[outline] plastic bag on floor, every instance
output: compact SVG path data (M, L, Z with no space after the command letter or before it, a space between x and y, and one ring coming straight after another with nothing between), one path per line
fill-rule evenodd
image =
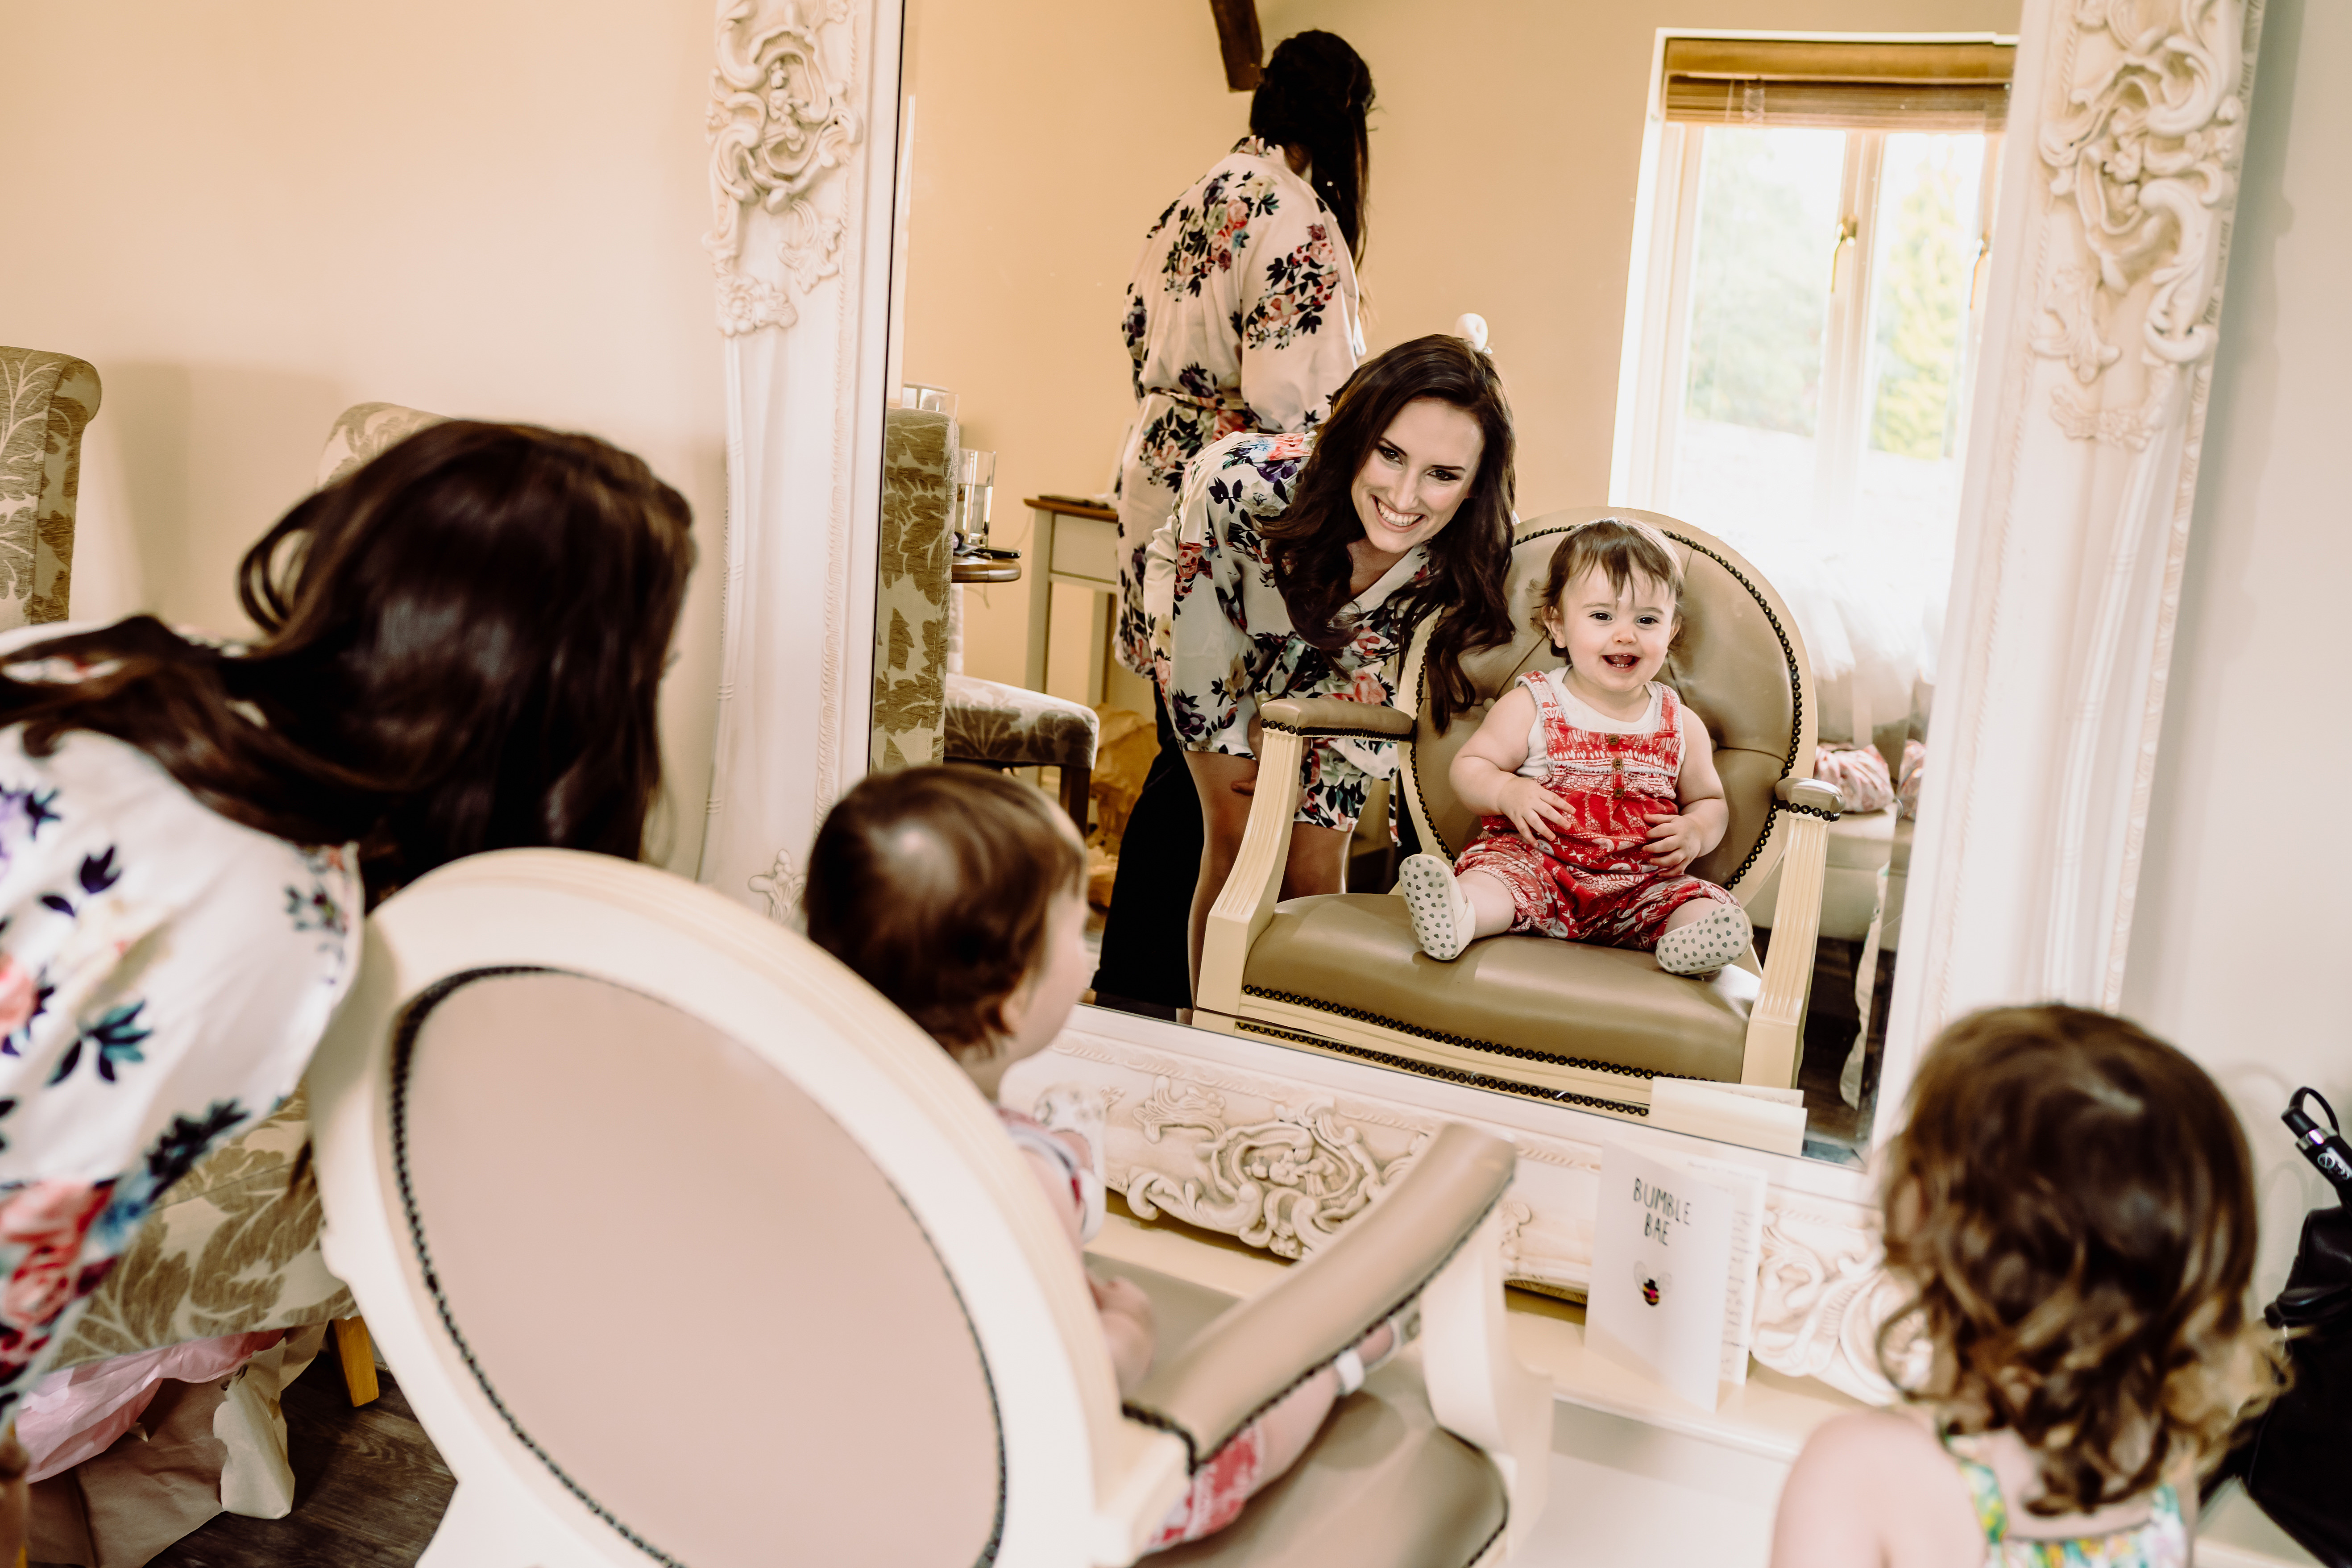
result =
M274 1346L284 1337L284 1331L268 1331L182 1343L76 1366L43 1378L27 1397L17 1419L18 1435L31 1458L28 1480L38 1483L104 1452L134 1426L164 1382L201 1384L222 1381L245 1365L253 1355Z
M224 1511L261 1519L281 1519L292 1510L295 1482L289 1461L287 1427L282 1413L282 1393L310 1364L322 1345L326 1325L312 1325L289 1331L279 1343L256 1353L227 1383L223 1400L214 1417L213 1432L226 1450L218 1496Z
M33 1486L27 1555L34 1561L90 1568L139 1568L224 1510L277 1519L290 1510L294 1489L280 1405L283 1389L308 1366L323 1342L324 1324L290 1331L229 1376L196 1384L169 1379L152 1387L142 1414L106 1451Z

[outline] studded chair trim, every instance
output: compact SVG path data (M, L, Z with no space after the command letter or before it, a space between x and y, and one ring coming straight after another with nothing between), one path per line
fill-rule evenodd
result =
M519 965L482 968L451 975L424 991L404 1010L391 1060L390 1132L395 1176L409 1240L425 1285L445 1331L482 1394L512 1435L582 1506L627 1543L666 1568L691 1568L634 1530L561 1466L541 1442L525 1428L500 1394L461 1329L436 1270L412 1177L407 1136L408 1092L417 1037L431 1012L460 988L478 981L511 975L562 973L543 966ZM992 1525L974 1568L989 1568L996 1563L1004 1534L1007 1489L1002 1410L984 1352L979 1358L996 1434L996 1495ZM970 1323L960 1289L941 1259L941 1272ZM919 1234L928 1235L909 1210Z

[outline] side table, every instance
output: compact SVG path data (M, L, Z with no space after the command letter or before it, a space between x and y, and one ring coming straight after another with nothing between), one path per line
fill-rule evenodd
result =
M1043 496L1026 499L1034 518L1028 558L1040 565L1041 578L1034 586L1029 600L1024 680L1030 689L1042 690L1045 686L1053 584L1065 583L1115 599L1118 590L1117 511L1068 497ZM1089 616L1087 704L1100 704L1109 631L1107 614Z

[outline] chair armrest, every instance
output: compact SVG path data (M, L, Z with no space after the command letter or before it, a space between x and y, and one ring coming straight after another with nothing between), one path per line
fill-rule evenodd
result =
M1412 736L1415 716L1391 706L1365 703L1348 699L1325 697L1275 700L1260 706L1260 717L1264 727L1307 737L1356 737L1376 740L1403 740Z
M1773 939L1764 963L1761 990L1750 1011L1741 1082L1785 1088L1794 1085L1801 1058L1800 1039L1813 966L1825 876L1829 822L1842 815L1842 798L1833 785L1812 778L1782 778L1775 786L1776 798L1786 807L1788 843L1781 861L1780 889L1771 921Z
M1155 1369L1124 1407L1130 1418L1181 1437L1195 1469L1251 1420L1423 1291L1479 1229L1512 1178L1517 1155L1508 1142L1462 1123L1448 1123L1439 1129L1398 1183L1274 1287L1225 1310L1166 1366Z
M1296 789L1263 789L1255 792L1241 847L1206 923L1194 998L1197 1008L1230 1016L1238 1014L1247 952L1270 922L1286 867L1297 805ZM1381 741L1410 741L1414 716L1396 708L1335 697L1273 700L1260 706L1259 778L1297 780L1307 738L1356 737Z
M1790 776L1780 779L1775 785L1775 796L1780 803L1809 814L1822 814L1833 820L1843 815L1843 797L1835 786L1819 779Z
M1238 1014L1248 951L1270 923L1286 866L1297 806L1296 783L1288 789L1261 788L1255 791L1242 844L1206 921L1193 998L1196 1011L1232 1016ZM1277 722L1265 723L1258 745L1259 779L1297 780L1305 742L1299 731Z

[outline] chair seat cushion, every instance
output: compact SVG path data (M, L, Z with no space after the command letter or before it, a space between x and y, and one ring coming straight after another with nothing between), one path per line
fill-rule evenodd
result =
M1747 971L1727 967L1711 981L1662 972L1650 953L1529 936L1500 936L1479 940L1451 963L1432 960L1420 951L1403 899L1390 895L1340 894L1297 899L1277 905L1270 925L1252 948L1244 969L1244 997L1264 996L1496 1054L1490 1073L1508 1079L1514 1060L1546 1059L1567 1065L1735 1082L1741 1079L1748 1012L1759 983Z
M1480 1451L1435 1425L1415 1356L1408 1353L1373 1373L1361 1392L1339 1402L1313 1445L1291 1470L1253 1499L1234 1523L1213 1536L1150 1557L1155 1568L1315 1568L1337 1563L1354 1568L1469 1568L1503 1529L1507 1508L1500 1477ZM1097 1269L1132 1279L1152 1299L1161 1356L1171 1355L1232 1301L1230 1298L1186 1281L1111 1260L1092 1259Z
M944 714L944 754L948 759L1010 766L1045 766L1093 767L1099 721L1096 713L1083 704L1022 688L959 674L945 677Z

